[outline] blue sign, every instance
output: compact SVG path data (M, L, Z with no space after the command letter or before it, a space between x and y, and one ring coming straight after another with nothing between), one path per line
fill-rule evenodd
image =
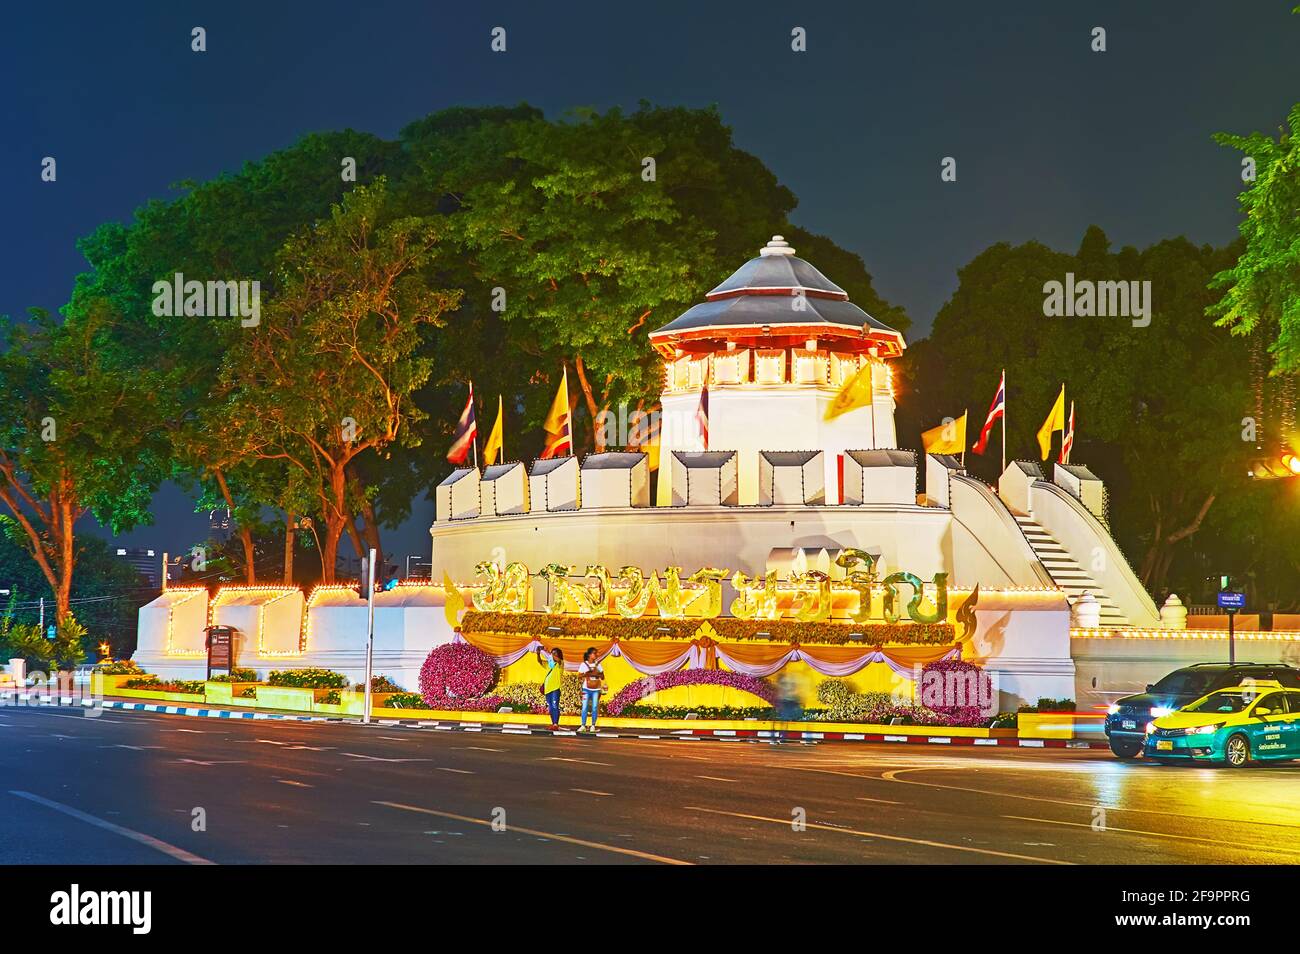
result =
M1225 609L1236 610L1244 609L1245 605L1245 594L1240 592L1219 592L1217 595L1217 602L1218 606Z

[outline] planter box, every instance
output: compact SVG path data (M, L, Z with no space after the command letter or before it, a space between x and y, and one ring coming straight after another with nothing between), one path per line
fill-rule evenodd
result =
M116 696L157 701L165 701L187 703L203 703L204 697L202 693L184 693L158 690L140 689L115 689L112 694Z
M364 691L344 690L341 693L341 701L337 708L339 712L345 714L362 715L364 711ZM373 692L372 697L372 712L384 706L387 700L396 693L384 692Z
M1017 714L1017 730L1019 738L1034 739L1059 739L1070 740L1076 737L1076 713L1068 711L1048 712L1031 713L1023 712Z
M255 682L218 682L208 681L206 685L204 696L207 702L232 705L251 704L253 699L239 696L241 692L249 687L258 687L262 684Z
M279 686L259 685L257 691L257 699L243 699L243 704L253 705L259 708L282 709L308 712L313 711L317 698L331 690Z
M126 674L108 675L92 671L91 678L91 693L96 694L106 694L120 689L128 680L142 678L144 674Z

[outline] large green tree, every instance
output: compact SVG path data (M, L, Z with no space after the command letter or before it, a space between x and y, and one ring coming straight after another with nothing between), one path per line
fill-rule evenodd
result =
M78 556L76 523L89 512L116 534L151 519L148 508L152 495L165 473L166 447L158 431L143 425L157 413L156 375L134 365L116 344L125 321L109 302L101 300L60 324L47 314L33 311L33 324L13 328L0 358L0 499L21 535L16 535L43 574L51 590L57 619L69 618L74 571Z
M383 179L348 194L326 219L288 239L278 257L279 278L276 295L264 309L262 324L247 330L224 357L221 378L230 401L211 423L253 458L287 465L290 493L312 500L324 526L320 549L323 579L332 582L339 543L359 505L348 467L366 452L386 452L390 445L419 441L408 425L423 415L411 397L431 374L432 359L417 354L420 325L441 323L443 313L456 306L461 293L429 284L443 226L437 219L395 215Z
M1004 367L1007 372L1007 435L1009 458L1039 458L1035 435L1062 384L1076 407L1078 431L1072 461L1091 464L1111 489L1111 527L1146 585L1158 594L1174 579L1184 594L1195 585L1187 564L1170 576L1218 500L1240 490L1253 445L1242 439L1242 420L1250 408L1247 345L1205 322L1204 311L1216 300L1209 279L1233 260L1234 250L1195 246L1183 239L1170 239L1141 250L1128 247L1113 252L1100 228L1092 227L1074 254L1055 251L1037 243L993 245L959 271L959 288L939 312L929 339L911 348L902 363L900 441L918 441L919 430L971 409L972 441ZM1068 271L1079 279L1150 282L1150 324L1141 327L1124 317L1047 317L1044 313L1045 283L1063 282ZM985 457L967 456L972 471L992 482L998 477L1000 450L996 434Z

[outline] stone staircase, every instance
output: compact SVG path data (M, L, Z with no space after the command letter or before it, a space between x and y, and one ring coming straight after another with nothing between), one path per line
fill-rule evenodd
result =
M1072 605L1086 591L1091 593L1100 606L1102 628L1130 626L1129 620L1092 577L1052 535L1029 516L1014 514L1015 518L1034 552L1053 579L1066 593Z

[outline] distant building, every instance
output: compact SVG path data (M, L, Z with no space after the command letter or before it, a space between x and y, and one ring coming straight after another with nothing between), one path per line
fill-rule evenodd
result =
M160 585L161 563L161 554L151 548L130 548L118 547L115 551L116 556L129 564L142 576L147 580L150 586L156 587Z

